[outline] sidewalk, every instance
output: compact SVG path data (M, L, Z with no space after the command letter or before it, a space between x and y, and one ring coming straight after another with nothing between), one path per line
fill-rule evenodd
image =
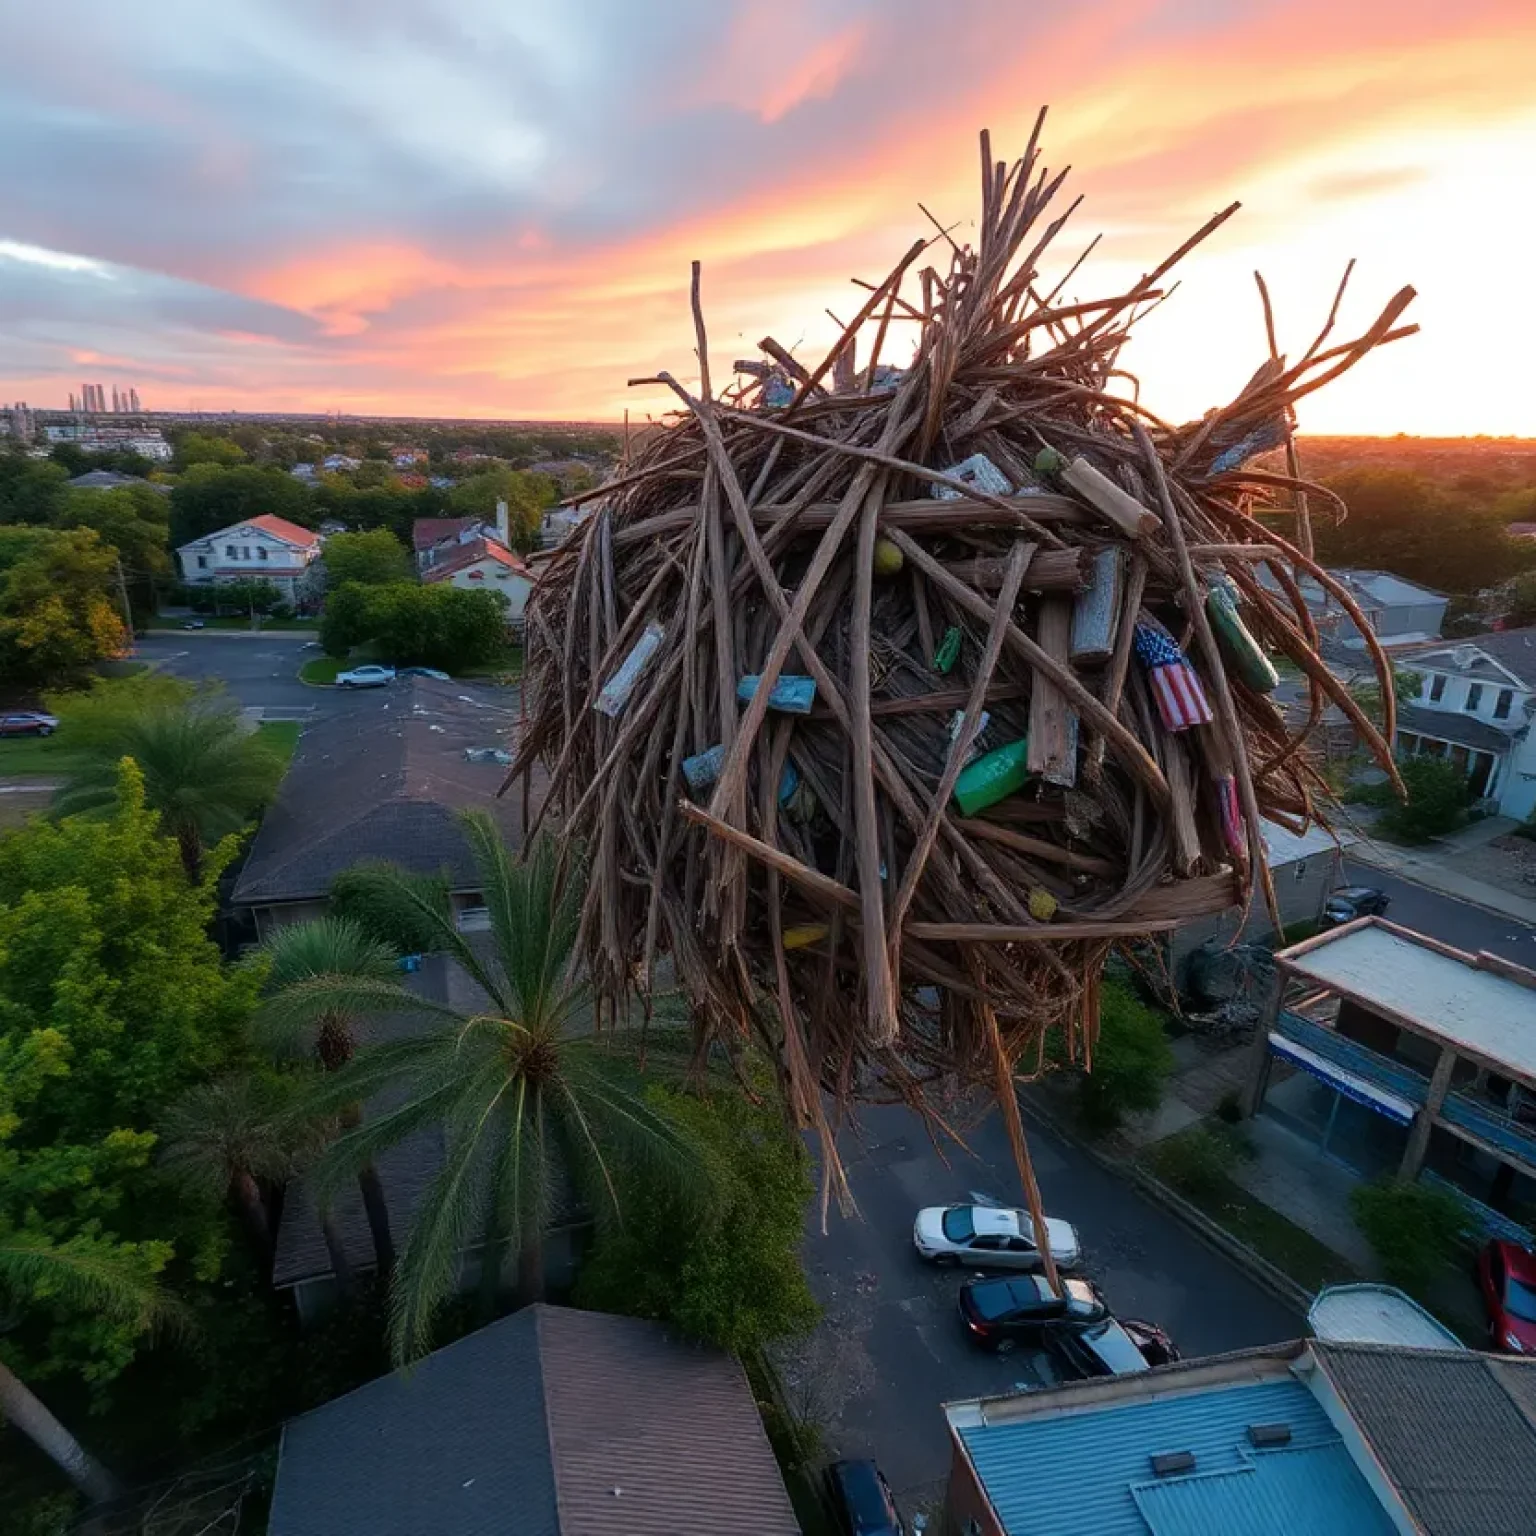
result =
M1444 894L1531 925L1536 925L1536 899L1521 896L1491 883L1464 874L1449 866L1447 861L1481 846L1508 832L1513 824L1498 820L1491 820L1422 849L1408 849L1364 839L1350 847L1350 857Z

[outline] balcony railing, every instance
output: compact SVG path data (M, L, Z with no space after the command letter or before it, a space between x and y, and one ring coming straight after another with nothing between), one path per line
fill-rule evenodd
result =
M1415 1105L1422 1105L1427 1097L1428 1083L1422 1075L1403 1065L1325 1027L1292 1012L1282 1011L1276 1023L1276 1032L1348 1072Z
M1530 1167L1536 1168L1536 1128L1518 1120L1475 1096L1459 1092L1449 1094L1442 1105L1439 1118L1447 1125L1462 1130L1498 1151L1508 1154Z

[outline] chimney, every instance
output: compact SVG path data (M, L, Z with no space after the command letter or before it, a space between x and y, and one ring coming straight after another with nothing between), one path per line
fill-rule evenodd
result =
M496 529L497 537L504 547L510 548L509 513L507 502L503 499L498 499L496 506Z

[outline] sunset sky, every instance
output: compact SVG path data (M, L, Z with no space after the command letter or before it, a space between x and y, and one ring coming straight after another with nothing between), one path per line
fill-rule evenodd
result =
M600 419L668 409L662 391L626 389L630 375L696 372L687 296L690 259L701 259L716 376L766 333L815 358L860 299L849 278L880 279L925 224L919 200L963 236L978 207L976 130L988 126L999 155L1021 152L1037 106L1051 105L1044 157L1086 198L1056 247L1059 270L1100 230L1105 238L1069 291L1080 299L1120 291L1220 206L1241 198L1244 210L1182 267L1180 292L1149 319L1125 358L1158 415L1183 420L1231 397L1265 354L1252 270L1262 268L1277 299L1283 345L1300 352L1319 325L1346 259L1359 259L1339 335L1363 328L1397 287L1412 282L1422 334L1381 353L1301 409L1306 431L1536 434L1536 322L1527 288L1536 253L1536 11L1532 0L1098 0L1053 7L1006 0L343 0L56 0L8 9L0 38L0 397L59 407L82 381L138 386L147 406Z

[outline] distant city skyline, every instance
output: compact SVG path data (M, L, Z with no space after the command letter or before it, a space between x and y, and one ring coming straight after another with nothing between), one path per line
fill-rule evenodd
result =
M1053 284L1097 231L1104 238L1067 290L1080 299L1120 291L1234 198L1244 210L1179 269L1180 289L1143 323L1123 359L1148 407L1167 420L1191 420L1238 391L1268 350L1252 273L1262 269L1275 296L1282 350L1298 356L1320 328L1347 259L1359 260L1334 336L1355 335L1402 284L1420 291L1408 317L1423 327L1299 408L1304 432L1536 434L1527 359L1536 349L1536 315L1510 297L1524 290L1530 200L1514 194L1536 162L1536 11L1527 0L1366 0L1350 7L1313 0L1104 0L1028 13L1006 0L955 0L941 15L916 0L680 0L666 7L562 6L551 0L381 0L371 7L261 0L224 8L164 0L148 47L143 11L85 0L9 17L0 62L0 128L15 152L0 159L0 398L63 401L87 379L167 406L578 421L670 411L668 391L625 387L664 368L695 380L688 262L699 258L715 380L766 335L816 361L865 294L848 279L880 280L916 235L936 236L918 201L962 241L972 236L978 203L976 130L987 125L998 156L1020 153L1041 100L1050 100L1043 163L1074 167L1059 204L1085 194L1041 275Z

